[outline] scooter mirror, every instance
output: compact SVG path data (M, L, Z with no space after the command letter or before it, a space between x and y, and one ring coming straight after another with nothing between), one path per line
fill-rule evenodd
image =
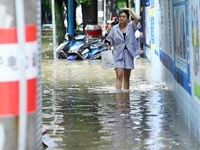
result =
M65 39L68 41L69 40L69 36L67 32L65 35Z

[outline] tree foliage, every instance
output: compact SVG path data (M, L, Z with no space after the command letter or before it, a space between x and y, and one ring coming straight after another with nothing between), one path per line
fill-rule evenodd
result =
M93 0L76 0L77 4L84 4L88 6L91 5L92 1Z
M117 5L118 9L122 8L127 7L127 1L122 0L118 0L117 3Z
M56 35L58 43L59 44L63 42L63 38L66 32L66 29L64 25L63 7L63 2L66 0L55 0L55 10L56 26ZM47 11L51 12L51 0L42 0L41 2L43 3L41 4L45 6Z

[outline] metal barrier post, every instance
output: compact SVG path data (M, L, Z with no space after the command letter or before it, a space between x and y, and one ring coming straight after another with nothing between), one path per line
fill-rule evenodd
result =
M38 26L37 19L39 15L37 13L37 6L39 6L39 0L34 1L30 0L0 0L0 11L1 9L0 18L1 22L0 23L0 68L1 72L0 77L0 143L0 150L12 150L16 149L21 150L34 150L41 149L41 142L38 142L38 139L42 141L41 137L42 129L41 122L42 122L41 118L38 120L38 112L41 112L41 105L39 108L37 104L41 104L41 99L39 95L40 79L40 66L39 47L40 43L38 41ZM40 125L40 129L37 125L38 122Z

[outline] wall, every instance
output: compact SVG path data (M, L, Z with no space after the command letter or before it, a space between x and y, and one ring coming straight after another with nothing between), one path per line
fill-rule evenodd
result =
M176 99L179 112L185 121L189 128L193 131L196 136L200 139L200 71L200 49L199 45L200 41L200 22L199 24L200 16L200 0L150 0L150 6L144 8L145 20L145 32L144 30L145 38L145 48L146 54L152 63L156 65L157 68L161 69L162 75L163 80L167 83L169 89L173 95Z

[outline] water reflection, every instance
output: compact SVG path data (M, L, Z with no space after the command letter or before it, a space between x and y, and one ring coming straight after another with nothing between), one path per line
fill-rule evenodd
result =
M117 91L116 94L116 113L115 117L116 121L114 124L114 128L112 140L113 146L113 148L118 149L132 149L136 143L134 140L137 134L133 128L134 127L134 123L131 117L130 97L129 91Z
M129 115L130 111L131 111L130 106L130 102L129 91L119 90L116 92L116 109L118 113L122 116L125 115L123 116Z
M59 61L54 64L50 60L43 60L43 124L51 136L60 147L56 149L71 150L140 150L149 149L153 150L168 149L190 149L198 150L200 146L197 139L192 135L180 117L176 109L176 105L165 85L160 78L156 77L156 74L150 65L147 60L139 60L136 67L131 76L131 91L115 91L115 74L114 70L102 70L99 60L93 61L85 61L69 62L65 60Z

